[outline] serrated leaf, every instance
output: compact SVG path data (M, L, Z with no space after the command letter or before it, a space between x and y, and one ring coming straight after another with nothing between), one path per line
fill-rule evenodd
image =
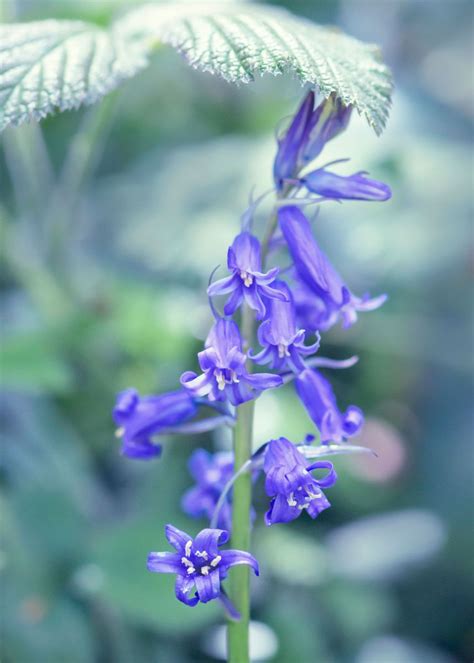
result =
M146 57L139 47L116 37L114 30L106 31L87 23L76 21L47 20L36 22L0 26L0 130L11 124L17 125L27 120L42 118L57 108L62 111L94 102L118 85L120 81L133 75L147 63Z
M252 81L256 75L294 73L303 84L315 86L326 97L333 93L346 104L351 104L366 117L377 133L381 132L387 119L392 85L390 72L381 62L378 49L327 27L321 27L278 8L238 3L168 3L164 5L147 5L132 11L117 22L107 31L83 22L54 20L0 26L0 130L11 124L18 124L28 119L39 119L56 109L63 110L94 102L147 64L147 56L158 43L169 44L181 53L192 66L235 83Z
M380 51L377 47L352 38L333 28L320 26L283 10L266 6L237 3L198 3L184 6L168 6L146 5L131 12L117 24L117 30L128 38L153 40L171 45L179 51L193 67L220 76L226 80L235 83L252 81L256 75L294 73L302 83L316 86L325 98L334 92L346 105L353 104L360 114L364 115L377 134L381 133L388 116L392 86L391 72L381 61Z

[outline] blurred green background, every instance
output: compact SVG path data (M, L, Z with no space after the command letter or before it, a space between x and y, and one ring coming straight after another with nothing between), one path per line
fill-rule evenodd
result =
M166 549L162 526L169 521L193 532L206 523L188 520L179 510L180 495L192 483L185 464L194 447L227 448L231 440L220 434L166 440L163 459L144 464L121 457L110 414L116 392L131 385L148 394L175 388L181 372L192 367L210 321L204 294L209 272L223 261L253 186L258 193L270 186L275 124L294 110L302 92L293 80L267 78L239 89L188 68L176 53L163 49L148 69L93 108L67 113L4 133L0 155L2 255L2 451L1 455L2 541L2 662L7 663L190 663L215 661L222 652L222 616L213 605L189 609L175 601L172 577L151 576L144 567L148 551ZM472 2L438 0L288 0L287 7L318 22L335 24L358 38L379 43L396 79L393 113L381 140L356 116L349 130L326 148L324 159L352 156L353 170L364 169L393 186L394 199L386 204L355 203L323 206L318 222L319 239L356 293L388 291L391 300L378 312L364 315L348 333L336 329L324 337L323 355L341 357L359 353L360 365L331 375L341 405L362 405L369 419L359 442L376 448L380 458L336 459L340 480L329 494L333 507L315 522L303 518L291 525L266 529L260 516L254 531L254 547L264 572L254 586L254 659L285 663L450 663L472 660L474 648L472 581L472 338L471 313L473 254L470 220L473 177ZM282 433L297 441L313 427L290 389L264 394L257 406L256 445ZM106 24L126 3L97 0L32 0L6 3L5 18L25 21L55 17L82 18ZM260 514L267 503L260 484L256 497Z

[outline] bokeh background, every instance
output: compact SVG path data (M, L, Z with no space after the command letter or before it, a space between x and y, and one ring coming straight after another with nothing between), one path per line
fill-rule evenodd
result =
M239 89L188 68L174 51L158 52L151 67L93 108L63 114L4 134L0 158L2 253L1 284L3 438L1 457L2 539L2 660L6 663L189 663L215 661L222 652L222 616L213 604L189 610L174 599L171 578L147 574L145 561L148 551L166 549L162 526L168 521L194 532L205 523L188 520L179 510L180 496L192 483L185 464L194 447L227 448L231 440L221 435L168 439L162 459L146 464L121 457L110 414L116 392L133 384L144 394L174 389L181 371L192 368L210 320L204 295L209 272L222 263L253 186L258 193L270 186L275 124L294 109L302 93L294 80L266 78ZM345 333L335 330L324 337L324 355L341 357L359 353L360 365L331 375L341 405L360 404L369 418L359 442L376 448L379 458L336 459L340 480L329 496L334 506L315 522L301 517L295 524L266 529L259 517L254 533L254 549L264 573L254 587L254 659L285 663L452 663L472 660L474 649L472 586L472 361L472 213L473 5L469 0L288 0L287 7L318 22L334 24L359 38L380 43L397 82L393 110L387 130L379 140L357 116L346 133L326 147L327 159L351 156L353 170L364 169L393 186L394 199L386 204L354 203L324 206L317 222L320 240L355 291L389 292L389 302ZM105 24L125 3L96 0L31 0L6 3L4 18L24 21L51 17L82 18ZM264 395L257 405L256 444L283 433L296 441L313 428L290 389ZM260 485L255 498L261 513L266 502Z

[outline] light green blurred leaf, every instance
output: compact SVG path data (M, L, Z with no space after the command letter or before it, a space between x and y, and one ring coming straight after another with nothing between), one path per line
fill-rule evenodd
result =
M256 5L249 6L241 3L169 3L165 5L145 5L131 12L119 20L107 31L80 21L44 21L3 26L0 30L0 38L4 55L0 69L0 102L3 108L0 118L0 129L32 118L37 120L56 109L63 110L94 102L145 66L149 54L157 44L168 44L180 52L193 67L219 76L233 83L251 82L257 74L279 75L288 72L295 74L302 83L316 86L325 97L333 93L345 103L354 105L358 112L364 115L377 133L381 132L387 119L392 85L389 70L382 63L377 47L360 42L332 28L319 26L280 9Z
M45 390L58 393L67 391L71 387L72 381L72 374L67 364L58 353L53 337L44 332L31 332L6 336L2 340L1 362L0 366L3 388L36 392Z

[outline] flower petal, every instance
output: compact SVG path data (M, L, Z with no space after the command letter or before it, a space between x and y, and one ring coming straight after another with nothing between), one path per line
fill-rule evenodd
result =
M180 556L175 553L167 552L152 552L148 555L147 566L149 571L161 573L173 573L180 574L184 570L180 560Z
M193 597L189 597L189 592L193 587L195 583L193 578L189 578L179 575L178 575L176 579L175 588L175 594L178 600L187 605L193 607L198 603L199 599L197 592Z
M219 570L215 569L206 576L201 575L197 575L194 579L199 599L202 603L206 603L213 599L217 598L220 594L220 577Z
M178 553L182 554L188 541L192 541L192 538L186 533L182 531L170 524L165 525L165 535L169 543L176 549Z
M195 551L201 551L205 550L211 556L217 556L219 552L218 546L222 545L227 542L229 538L229 534L226 530L206 528L199 532L194 540L193 549Z
M250 566L254 571L257 576L259 575L259 566L257 561L250 553L246 551L234 550L225 550L220 552L222 559L219 566L224 566L228 568L238 565L245 564Z

